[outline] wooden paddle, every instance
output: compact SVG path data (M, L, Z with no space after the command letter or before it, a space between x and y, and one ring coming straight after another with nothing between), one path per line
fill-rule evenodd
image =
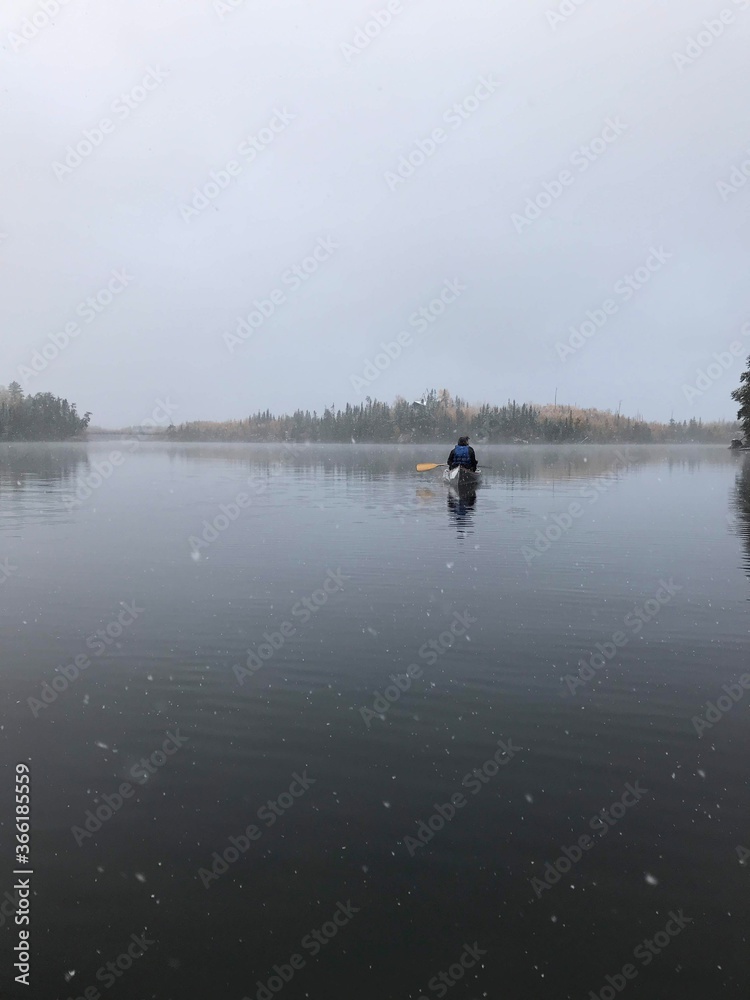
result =
M437 468L441 467L445 468L445 463L424 463L416 465L416 471L421 472L431 471Z

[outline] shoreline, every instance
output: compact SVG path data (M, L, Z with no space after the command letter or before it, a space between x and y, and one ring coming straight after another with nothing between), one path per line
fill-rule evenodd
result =
M215 437L189 438L178 438L161 434L135 435L127 430L119 431L105 431L84 437L61 440L57 439L9 440L1 443L6 446L19 445L87 445L105 442L137 441L139 446L150 443L174 446L191 445L213 445L274 448L284 453L309 449L370 447L397 449L451 448L456 442L452 440L431 440L402 442L362 441L310 441L228 440ZM637 441L622 439L595 441L491 441L481 442L474 440L474 446L479 449L492 448L544 448L557 449L572 448L631 447L645 448L668 447L711 447L739 453L748 452L750 448L734 448L722 441L680 440Z

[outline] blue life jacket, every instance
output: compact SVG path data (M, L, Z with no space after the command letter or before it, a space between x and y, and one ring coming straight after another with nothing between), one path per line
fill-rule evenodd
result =
M457 445L454 449L454 462L460 465L469 466L472 464L469 451L469 447L464 445Z

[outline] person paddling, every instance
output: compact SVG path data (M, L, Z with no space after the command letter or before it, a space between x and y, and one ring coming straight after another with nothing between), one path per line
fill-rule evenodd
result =
M463 466L472 471L476 471L478 462L473 448L469 446L469 436L463 436L458 439L457 446L453 448L449 455L447 462L449 468L453 469L458 466Z

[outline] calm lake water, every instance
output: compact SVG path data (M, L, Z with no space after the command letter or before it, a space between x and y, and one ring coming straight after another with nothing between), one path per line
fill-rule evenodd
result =
M415 462L443 460L449 448L173 446L105 441L87 446L3 446L0 456L0 603L3 627L3 892L13 889L12 776L16 761L30 762L32 789L32 989L14 985L11 952L18 930L3 916L3 993L53 998L299 998L556 1000L621 994L641 998L747 997L750 871L737 847L750 848L747 690L738 682L749 670L750 460L719 448L481 448L486 481L473 495L451 494L436 473L416 474Z

